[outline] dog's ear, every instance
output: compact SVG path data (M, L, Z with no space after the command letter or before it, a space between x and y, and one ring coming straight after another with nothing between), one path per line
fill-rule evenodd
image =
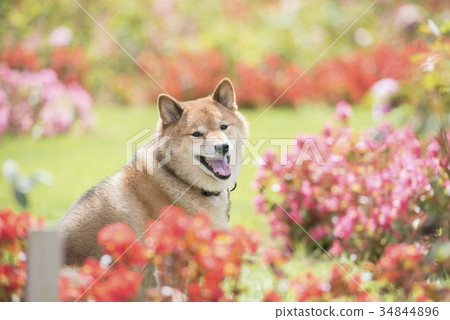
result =
M178 121L181 117L183 110L178 101L170 96L165 94L160 94L157 101L158 107L159 115L163 122L164 126L173 122Z
M233 108L237 109L236 98L234 88L231 82L228 78L224 78L216 87L212 96L215 101L219 103L228 108Z

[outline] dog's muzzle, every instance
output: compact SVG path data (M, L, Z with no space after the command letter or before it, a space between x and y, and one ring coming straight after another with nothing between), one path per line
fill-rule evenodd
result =
M199 156L200 163L210 171L214 174L215 177L219 179L224 180L228 179L231 175L230 158L230 156L223 156L220 158L210 158L203 156Z

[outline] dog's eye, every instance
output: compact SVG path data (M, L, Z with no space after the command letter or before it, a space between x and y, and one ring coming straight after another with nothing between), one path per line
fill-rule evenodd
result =
M228 125L222 124L220 127L221 130L226 130L228 127Z
M192 132L192 136L196 137L200 137L204 135L203 134L197 131L193 133Z

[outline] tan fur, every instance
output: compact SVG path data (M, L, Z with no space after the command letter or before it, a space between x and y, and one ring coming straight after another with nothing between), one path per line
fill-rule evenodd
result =
M240 165L243 155L242 139L246 139L248 135L248 125L244 117L236 110L234 90L229 79L223 79L211 96L193 101L179 102L167 95L160 95L158 102L160 117L157 127L157 139L165 137L169 140L149 156L149 146L145 146L138 151L134 160L117 173L89 191L80 198L63 218L60 223L61 236L64 242L66 266L80 266L87 257L100 258L102 251L97 241L96 235L101 228L108 224L119 222L127 222L138 237L145 232L146 222L151 219L157 219L162 209L173 204L182 208L191 216L200 210L210 213L213 226L223 229L228 229L227 209L228 201L226 190L234 185L240 170ZM236 164L231 166L231 176L226 181L216 178L200 165L193 165L193 145L207 145L211 139L218 141L236 142L232 149ZM170 161L161 168L157 168L158 160L163 159L168 149L170 154ZM156 284L149 279L151 271L145 270L146 286ZM202 191L220 192L219 196L203 196ZM205 134L198 139L191 135L197 130ZM220 123L230 126L225 130L220 130ZM148 169L153 169L152 175L147 174Z

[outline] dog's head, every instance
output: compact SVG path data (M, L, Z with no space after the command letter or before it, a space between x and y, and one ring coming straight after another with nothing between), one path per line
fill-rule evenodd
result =
M166 165L179 177L189 184L193 183L197 178L196 186L208 191L217 192L233 186L240 171L244 148L243 141L248 135L248 124L237 108L235 93L233 86L229 79L223 79L210 96L193 101L180 102L168 95L162 94L158 97L158 107L159 113L158 132L160 136L169 138L166 144L167 149L170 153L170 160Z

